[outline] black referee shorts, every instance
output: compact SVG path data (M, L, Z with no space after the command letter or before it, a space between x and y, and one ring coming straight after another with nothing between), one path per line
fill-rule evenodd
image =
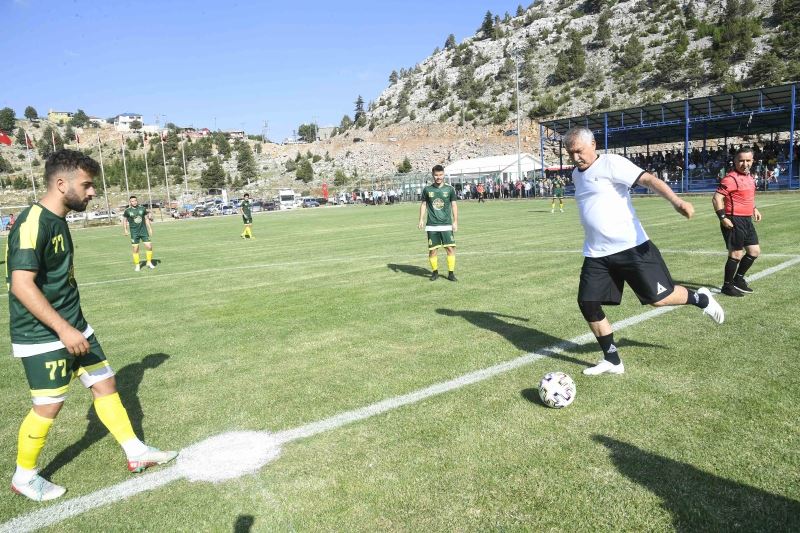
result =
M643 305L654 303L670 295L674 290L675 286L667 267L657 247L649 240L640 245L608 256L595 258L585 257L581 271L578 298L578 302L599 302L605 305L618 305L621 301L625 281L631 287Z
M721 226L722 235L728 251L736 251L744 249L745 247L759 244L757 233L751 216L730 216L729 218L735 227L728 229Z

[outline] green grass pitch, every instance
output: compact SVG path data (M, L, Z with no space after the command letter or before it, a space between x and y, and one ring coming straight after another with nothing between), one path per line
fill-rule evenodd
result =
M754 294L740 299L718 297L728 316L721 327L688 306L623 329L617 335L626 375L585 378L580 371L601 355L593 342L469 385L283 445L278 458L255 472L221 483L177 481L56 523L50 531L276 531L451 531L480 530L585 531L796 531L800 529L800 345L798 264L753 282ZM565 213L552 213L545 201L461 202L457 254L459 282L429 281L424 233L416 229L418 204L314 209L255 215L254 241L242 241L240 216L154 224L156 271L134 272L128 243L119 226L72 231L77 250L76 269L84 310L118 375L121 397L147 443L179 450L217 434L239 430L281 432L422 389L574 338L588 331L575 302L583 236L573 200L567 199ZM62 501L88 495L130 479L121 450L93 417L90 394L75 382L40 459L41 471L69 489ZM660 198L634 200L646 230L661 250L674 278L691 287L720 285L725 256L710 197L695 197L696 217L687 222ZM760 196L762 255L749 274L755 274L800 256L797 215L800 195ZM0 359L0 470L9 482L14 467L17 429L30 404L21 364L9 356ZM567 410L549 410L535 399L539 378L553 369L569 373L577 382L577 399ZM0 524L46 508L5 490L0 496ZM621 306L605 308L612 322L646 312L628 288ZM2 340L9 354L7 297L0 304Z

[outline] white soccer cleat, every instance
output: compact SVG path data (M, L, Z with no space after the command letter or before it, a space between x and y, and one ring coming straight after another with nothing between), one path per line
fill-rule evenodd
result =
M148 262L147 265L147 267L151 269L155 269L155 265L151 262Z
M710 291L706 287L702 287L696 291L699 294L703 294L708 297L709 303L707 307L703 310L703 314L707 315L718 324L723 324L725 317L725 312L718 302L717 303Z
M584 369L582 374L590 376L599 375L604 373L613 374L624 374L624 365L621 361L619 364L614 364L607 360L604 359L599 361L597 365Z
M138 272L142 269L141 268L139 264L138 264L136 265L135 266L134 271Z
M168 463L177 457L178 453L177 451L162 451L152 447L148 447L147 451L140 455L128 459L127 466L129 471L135 473L139 473L152 466Z
M61 496L66 492L65 488L50 482L37 474L26 483L16 483L12 477L11 488L13 492L17 493L39 502L56 499Z

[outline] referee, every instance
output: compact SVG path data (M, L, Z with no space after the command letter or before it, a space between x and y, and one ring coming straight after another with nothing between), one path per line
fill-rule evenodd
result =
M753 151L750 147L740 147L734 157L734 169L722 178L712 199L713 208L720 220L721 230L728 252L728 256L724 269L724 281L721 292L727 296L739 297L753 292L743 277L760 254L759 241L753 221L759 222L763 217L755 205L756 182L750 172L754 160Z

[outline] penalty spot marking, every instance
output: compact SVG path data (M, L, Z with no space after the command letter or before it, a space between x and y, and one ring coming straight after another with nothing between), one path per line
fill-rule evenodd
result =
M281 445L316 435L454 390L530 364L546 357L563 353L594 340L594 335L590 332L502 363L466 374L448 381L438 383L410 393L380 401L362 408L344 412L322 420L272 434L267 432L245 431L225 433L210 437L182 450L175 465L148 473L86 495L61 502L18 517L0 525L0 532L28 532L55 524L85 512L129 498L139 493L158 488L177 480L220 482L254 472L280 456ZM614 331L618 331L681 308L681 306L656 308L614 323ZM756 281L800 263L800 255L748 277L749 281Z

